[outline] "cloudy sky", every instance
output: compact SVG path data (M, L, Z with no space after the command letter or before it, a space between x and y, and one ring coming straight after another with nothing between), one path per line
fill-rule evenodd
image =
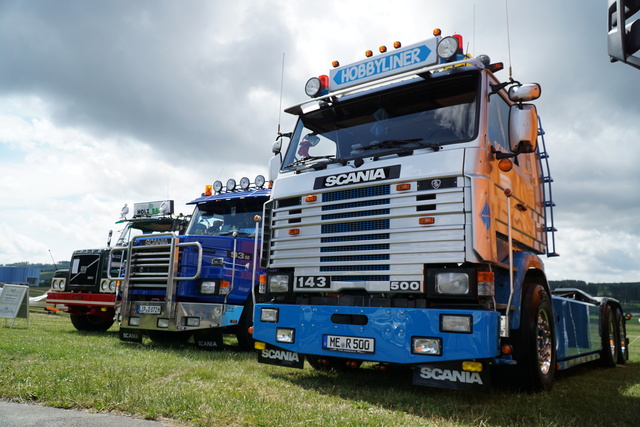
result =
M334 58L345 64L361 59L363 51L398 40L407 45L430 37L435 26L446 34L461 33L472 55L487 54L494 60L511 63L515 80L541 83L543 97L536 103L545 129L554 187L557 250L562 256L545 261L550 279L576 279L591 282L640 282L640 131L640 71L621 63L610 63L606 45L606 0L539 0L531 3L518 0L313 1L267 0L206 1L130 0L91 1L71 0L0 0L0 264L22 261L41 262L68 260L75 249L104 246L123 204L172 198L178 212L190 213L192 208L184 204L200 195L206 183L265 173L280 120L283 131L291 130L294 120L281 109L305 99L303 88L308 77L327 73ZM508 79L508 67L498 76Z

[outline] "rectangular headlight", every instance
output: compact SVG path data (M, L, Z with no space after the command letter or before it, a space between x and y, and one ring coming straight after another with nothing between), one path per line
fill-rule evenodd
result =
M284 328L277 328L276 331L276 342L287 343L294 343L295 337L295 331L294 329Z
M185 320L185 322L186 326L193 327L199 327L200 325L200 318L198 317L187 317Z
M440 328L441 332L464 333L472 333L472 315L449 315L443 314L440 318Z
M129 326L139 326L140 322L140 318L138 317L130 317L129 320Z
M442 355L442 342L441 338L425 337L412 337L412 353L415 354L425 355L440 356Z
M201 284L200 289L200 293L204 295L212 295L216 293L216 285L217 285L215 281L203 281Z
M289 275L272 275L268 276L268 286L269 292L274 293L285 293L289 291Z
M165 318L159 318L157 321L157 327L160 328L165 328L165 329L169 327L169 319Z
M260 319L263 322L269 322L274 323L278 322L279 313L279 309L275 308L261 308Z
M471 290L469 275L464 272L441 272L436 274L435 281L435 290L437 294L444 295L453 295L458 296L469 295Z

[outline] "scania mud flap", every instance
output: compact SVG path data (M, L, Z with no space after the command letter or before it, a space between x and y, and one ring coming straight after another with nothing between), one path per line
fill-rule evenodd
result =
M267 344L266 348L258 351L258 362L267 364L302 369L304 366L304 355L286 350Z
M143 332L142 330L129 329L123 328L119 328L119 337L121 341L133 342L140 343L142 342Z
M472 391L489 391L490 387L490 374L488 365L483 363L483 368L481 372L473 372L462 370L462 362L457 361L421 365L413 368L413 384L432 387Z
M200 349L211 351L221 351L224 349L223 338L223 333L219 330L203 330L197 331L193 334L194 338L195 345Z

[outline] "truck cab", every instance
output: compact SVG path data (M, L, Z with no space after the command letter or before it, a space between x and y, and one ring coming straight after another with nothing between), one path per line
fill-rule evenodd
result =
M193 337L197 347L214 350L222 348L223 333L236 334L240 348L252 348L252 340L248 330L252 323L254 286L263 270L258 270L257 251L261 229L260 217L264 204L269 198L270 190L264 187L265 179L259 175L253 184L246 178L241 179L239 185L231 178L224 187L220 181L207 185L204 194L188 203L195 206L189 226L184 235L164 234L153 236L140 236L131 240L127 249L121 310L119 314L121 340L140 342L145 335L155 341L186 342Z
M310 100L284 110L299 117L284 153L281 139L276 141L270 167L273 190L264 212L263 267L270 270L261 289L266 302L256 306L254 331L260 362L300 368L305 359L316 369L355 367L371 362L382 368L392 363L414 368L413 383L441 387L483 389L489 385L489 368L496 365L515 366L527 389L549 389L556 368L555 329L551 296L541 255L556 256L548 158L534 100L540 96L541 86L496 78L503 66L482 55L474 58L463 52L461 35L442 37L438 29L432 38L406 47L394 42L396 51L381 47L380 54L343 67L336 63L330 74L311 78L305 88ZM589 351L601 350L599 341Z
M66 307L65 311L69 313L71 321L75 328L81 331L105 331L113 325L116 306L116 295L120 280L120 272L123 266L122 261L123 252L117 252L110 258L112 249L109 237L107 247L96 249L84 249L73 251L69 270L62 271L54 276L51 289L48 293L46 299L47 304L62 305ZM119 248L125 247L133 236L148 235L170 232L183 233L188 223L188 218L173 215L173 200L135 203L133 216L126 219L129 209L126 204L121 213L121 218L115 224L123 227L115 244Z

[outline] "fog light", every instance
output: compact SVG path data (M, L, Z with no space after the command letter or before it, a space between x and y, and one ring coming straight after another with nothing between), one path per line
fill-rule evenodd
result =
M463 361L462 365L462 369L465 371L472 372L482 372L483 370L483 366L481 362L471 361Z
M129 320L129 326L139 326L140 322L140 318L138 317L130 317Z
M170 323L169 319L165 318L159 318L157 321L157 327L165 329L169 327L169 323Z
M258 341L255 341L254 344L254 348L257 350L262 350L266 349L266 343Z
M200 325L200 318L198 317L187 317L186 320L186 326L193 327L199 327Z
M263 322L269 322L274 323L278 322L279 313L279 309L275 308L261 308L260 320Z
M293 343L294 341L295 335L295 331L294 329L282 328L277 328L276 331L276 340L277 342L286 343Z
M468 315L463 316L457 315L441 315L440 324L440 328L441 332L466 333L472 333L472 316Z
M442 342L440 338L420 337L412 337L412 353L415 354L427 355L440 356L442 355Z

